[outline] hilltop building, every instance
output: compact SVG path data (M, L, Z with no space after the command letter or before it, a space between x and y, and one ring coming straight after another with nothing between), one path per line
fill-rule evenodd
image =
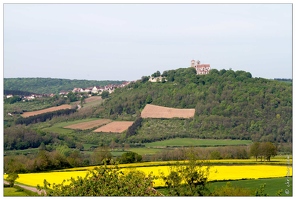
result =
M197 61L193 60L191 62L191 67L195 68L198 75L204 74L208 74L210 70L210 64L200 64L200 62L198 59Z

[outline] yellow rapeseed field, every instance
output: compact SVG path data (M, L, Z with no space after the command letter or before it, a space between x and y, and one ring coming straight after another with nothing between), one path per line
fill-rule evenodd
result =
M209 181L218 180L229 180L250 179L278 177L283 177L287 175L288 166L264 165L233 165L229 166L214 166L210 168ZM78 176L84 177L87 174L88 170L93 169L93 166L88 168L83 168L83 171L59 171L55 172L37 173L19 174L19 177L16 181L23 184L33 186L37 186L38 184L43 187L43 182L45 178L49 183L53 183L60 184L63 180L70 179L71 177L75 178ZM122 168L123 171L136 169L144 172L148 174L153 171L153 175L159 176L162 171L166 176L169 172L170 166L149 166L147 167ZM155 186L162 186L165 184L159 179L155 181ZM119 167L126 167L129 165L119 165ZM292 169L290 166L290 174L292 177ZM75 168L77 170L80 168ZM5 174L4 178L7 176Z

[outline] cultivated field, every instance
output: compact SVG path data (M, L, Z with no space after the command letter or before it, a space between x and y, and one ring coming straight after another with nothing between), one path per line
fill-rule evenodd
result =
M59 106L51 107L49 108L36 111L28 112L24 112L22 115L22 117L28 117L44 113L51 112L64 109L71 109L72 106L70 105L63 105Z
M92 129L92 128L104 125L109 123L113 120L107 119L99 119L97 120L86 122L79 123L66 126L63 128L76 129L83 130Z
M129 128L133 123L132 121L115 121L117 122L112 122L95 130L94 132L108 132L121 133Z
M288 168L290 171L290 176L292 176L292 167L273 165L257 165L244 165L212 166L210 169L209 181L213 181L250 179L265 178L286 177ZM38 184L42 186L45 178L50 184L54 183L58 184L65 180L79 176L84 177L88 171L95 167L85 167L83 168L78 168L68 170L54 171L50 172L34 173L19 174L19 179L17 179L18 184L19 183L36 187ZM146 166L140 167L145 163L135 163L133 164L127 164L133 168L122 168L123 171L136 169L144 172L148 174L153 171L153 175L160 175L160 172L163 172L167 176L170 170L170 166ZM160 186L164 186L164 182L160 179L156 179L154 186L156 187ZM128 165L119 165L120 168ZM4 178L8 176L5 174ZM158 164L155 161L154 164Z
M144 118L189 118L194 117L195 111L195 109L179 109L166 107L147 104L141 113L141 117Z

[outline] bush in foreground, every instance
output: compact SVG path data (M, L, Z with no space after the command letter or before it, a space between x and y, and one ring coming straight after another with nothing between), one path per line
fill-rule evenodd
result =
M122 172L117 166L113 167L108 167L104 165L89 172L84 178L80 177L70 179L70 184L65 184L65 180L62 184L53 184L52 189L49 188L50 184L45 180L43 189L45 189L48 196L157 196L161 195L152 187L154 177L151 174L147 176L142 172L134 170L135 171ZM41 188L38 186L39 190Z

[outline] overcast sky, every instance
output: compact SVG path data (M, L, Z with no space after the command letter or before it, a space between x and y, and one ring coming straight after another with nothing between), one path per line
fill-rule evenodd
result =
M189 67L192 59L198 60L218 70L225 69L242 70L250 72L254 77L273 78L292 78L292 4L4 4L4 78L29 77L44 77L74 79L101 80L134 80L139 79L144 75L150 75L158 70L161 71Z

